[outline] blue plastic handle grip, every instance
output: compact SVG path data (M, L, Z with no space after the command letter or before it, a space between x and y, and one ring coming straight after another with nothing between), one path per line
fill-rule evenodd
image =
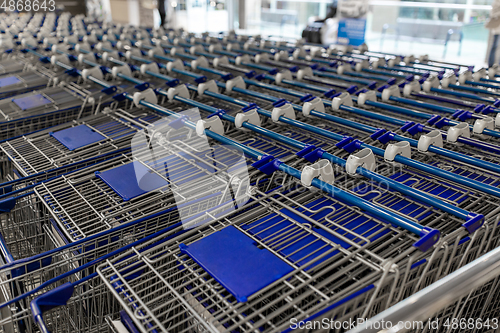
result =
M361 167L356 171L360 174L370 179L372 179L380 183L388 184L390 188L412 197L420 201L431 205L460 218L466 220L470 216L470 212L437 199L429 196L420 191L414 189L391 179ZM284 117L280 117L280 121L298 128L304 129L310 132L335 139L340 142L343 136L299 121ZM244 122L244 126L256 132L273 138L284 143L289 144L299 149L303 149L307 145L299 141L294 140L282 135L274 136L274 132L263 129L260 127ZM229 101L238 105L247 104L248 102L241 101L222 94L206 91L207 95ZM345 167L346 161L343 159L326 152L324 152L321 158L325 158L338 165ZM259 108L258 113L271 119L272 115L269 111ZM301 110L300 106L294 104L294 108ZM197 89L194 85L189 87L193 90ZM230 121L234 122L234 117L231 117Z
M457 91L439 88L431 88L430 90L433 92L450 95L467 98L479 101L488 103L492 103L495 102L495 99L491 97L487 97L481 96L474 94Z

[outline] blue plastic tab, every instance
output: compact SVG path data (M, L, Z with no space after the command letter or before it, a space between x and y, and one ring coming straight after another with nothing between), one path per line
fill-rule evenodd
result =
M500 105L500 99L496 99L494 103L493 102L493 106L498 108Z
M486 107L482 110L482 114L487 115L491 113L495 112L495 108L491 105L490 105Z
M106 93L104 94L110 95L116 93L117 89L117 87L113 85L114 86L107 87L102 89L101 92Z
M15 76L7 76L9 77L4 77L0 78L0 88L20 83L21 81L20 79Z
M119 102L125 100L127 95L128 94L124 92L113 96L113 99Z
M37 95L33 95L20 98L13 98L12 101L13 102L22 110L26 110L44 105L52 103L52 102L41 94L35 94Z
M307 145L307 146L295 154L298 156L303 158L312 163L316 162L319 158L321 158L323 154L325 151L324 150L313 145Z
M294 270L294 268L266 249L260 249L254 240L238 230L233 226L229 226L221 230L199 240L189 245L182 244L178 245L181 251L189 256L236 298L238 302L246 302L250 296L281 278Z
M477 104L475 108L474 107L474 112L479 113L481 113L486 106L483 104Z
M351 137L344 137L341 141L336 144L336 147L340 148L344 150L349 153L352 153L360 148L362 142L356 139L352 140L354 139Z
M74 150L105 139L105 137L95 131L86 125L77 126L55 132L50 132L50 136L54 137L57 140L67 148L72 151Z
M254 103L249 103L249 104L241 109L243 113L244 112L247 112L253 109L259 108L258 107L258 105Z
M421 232L420 235L421 238L416 242L412 245L414 246L423 252L425 252L433 246L438 241L440 237L440 233L439 230L433 229L428 227L424 227Z
M385 89L391 87L387 84L385 84L377 88L377 91L381 92Z
M440 115L433 115L432 117L428 119L427 123L432 126L433 125L442 118Z
M373 81L367 85L367 88L371 90L375 89L377 86L378 82L374 81Z
M329 90L323 93L326 98L332 98L333 96L336 92L334 89L329 89Z
M415 76L412 74L411 74L405 77L405 79L406 81L411 82L415 79Z
M74 289L72 282L68 282L48 291L41 295L35 298L31 303L32 314L34 318L35 317L42 316L44 312L52 309L59 306L65 305L71 296L72 296Z
M310 94L307 94L303 96L300 99L301 102L308 102L314 99L315 98L314 96Z
M142 82L144 83L137 84L134 88L140 91L143 91L149 88L150 85L149 82Z
M96 176L102 180L125 201L128 201L143 194L151 192L168 185L168 182L163 178L140 162L136 161L134 162L128 163L103 172L97 171L95 172Z
M386 83L387 84L392 86L393 85L397 82L396 78L391 78L387 80Z
M252 166L263 172L268 175L272 174L279 169L279 167L282 162L270 155L265 155L259 160L253 163Z
M352 94L359 89L358 88L356 85L351 85L346 91L347 93Z
M378 130L370 136L372 139L377 140L383 144L385 144L393 140L395 135L395 133L393 133L384 129L380 129Z
M185 120L186 121L190 119L186 116L185 115L181 115L180 117L176 119L169 123L169 126L175 129L176 130L180 129L180 128L184 127Z
M471 212L470 212L467 217L467 218L466 222L461 225L470 233L472 233L482 226L484 222L484 215Z
M68 75L75 77L79 76L78 71L76 68L72 68L67 70L64 72Z
M285 99L280 99L276 101L271 104L275 107L280 107L284 105L290 103Z

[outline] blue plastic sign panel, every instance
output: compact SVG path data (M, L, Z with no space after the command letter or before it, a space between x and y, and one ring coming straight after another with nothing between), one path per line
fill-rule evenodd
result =
M80 125L73 127L55 132L50 132L50 135L57 140L67 148L72 151L74 150L105 139L105 137L97 132L96 132L86 125Z
M342 19L339 21L338 36L338 44L344 45L361 46L365 41L366 19Z
M343 45L359 46L365 42L366 20L366 16L368 11L369 5L367 0L340 0L338 6L339 25L338 28L337 43Z
M26 110L44 105L52 103L52 102L41 94L35 94L37 95L33 95L20 98L15 98L11 100L22 110Z
M17 84L21 82L21 80L15 76L7 76L9 77L4 77L0 78L0 88L12 85Z
M160 176L138 161L134 161L102 172L96 171L96 176L102 180L125 201L127 201L144 194L168 185L168 182Z
M248 297L294 270L292 266L285 262L268 250L259 248L255 241L237 229L232 225L199 240L189 245L180 244L181 251L189 256L234 296L240 302L246 302Z

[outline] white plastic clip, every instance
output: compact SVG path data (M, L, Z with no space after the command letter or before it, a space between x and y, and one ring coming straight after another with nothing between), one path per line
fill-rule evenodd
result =
M322 52L321 48L317 47L315 48L311 48L309 52L309 56L312 58L319 56L321 56Z
M156 62L152 62L148 64L142 64L140 67L140 71L142 75L145 75L147 71L152 72L158 74L159 72L159 68L157 63Z
M127 40L121 40L116 43L116 48L119 49L123 49L127 46L129 47L131 46L131 42Z
M238 76L230 80L226 81L226 90L227 92L231 92L234 87L240 88L242 89L246 89L246 85L243 78L240 76Z
M355 71L360 72L365 68L368 68L369 66L369 62L366 60L362 60L364 61L358 62L356 63L355 67Z
M430 145L433 145L437 147L443 147L443 140L442 135L440 130L434 130L430 132L422 135L419 140L418 143L418 150L422 152L427 152Z
M419 82L415 80L415 81L408 82L403 88L403 95L406 97L411 96L412 92L420 92L421 88L421 86Z
M426 53L425 55L421 55L419 58L420 63L421 62L425 62L429 60L429 57Z
M329 184L333 184L335 180L334 171L331 162L326 159L322 159L311 165L307 165L303 167L301 174L301 184L307 187L310 187L314 178L317 178Z
M96 59L94 53L90 52L91 53L80 53L78 56L78 60L79 64L83 64L83 61L86 60L93 62L96 62Z
M389 101L390 97L393 96L400 97L400 89L398 85L394 85L387 88L382 91L382 100L385 101Z
M23 38L21 41L21 45L24 47L32 46L33 47L39 44L38 43L33 37L29 37L27 38Z
M224 135L224 127L222 122L218 115L211 117L204 120L198 120L196 124L196 132L198 136L203 136L205 133L205 129L208 129L220 135Z
M169 101L172 101L176 95L178 95L185 98L189 98L189 92L187 87L185 87L187 86L183 84L176 87L170 88L169 88L167 92L167 96Z
M175 47L173 47L169 50L171 51L169 52L171 56L175 56L177 53L182 53L182 50L181 50L178 52L179 48Z
M82 70L81 75L84 81L87 81L89 75L97 79L102 80L103 80L103 74L99 66L98 66L87 69Z
M474 81L480 81L481 78L485 78L487 75L487 70L485 68L481 68L481 69L475 72L472 76Z
M142 55L139 49L133 48L132 48L125 53L125 58L126 56L127 60L130 60L131 56L142 56Z
M288 52L282 51L280 51L274 54L274 60L276 61L280 61L282 59L288 59Z
M276 76L275 80L276 84L281 84L284 79L289 80L293 80L292 74L289 70L285 70L276 74Z
M68 36L64 38L64 42L68 44L70 43L75 44L76 44L80 41L79 40L77 35L71 35L73 36Z
M468 123L466 122L462 122L458 124L449 128L447 132L447 142L456 142L458 138L458 137L462 136L463 137L470 138L470 128Z
M268 61L269 59L269 55L266 53L262 53L260 54L256 54L254 58L255 63L260 63L262 61Z
M294 59L301 57L301 58L306 57L307 53L305 52L304 48L300 47L295 49L292 55Z
M229 64L229 61L227 56L221 56L223 57L215 58L213 60L213 67L216 68L220 65L225 65Z
M499 64L496 64L496 63L492 65L488 70L488 75L490 78L494 78L497 73L498 73L499 69Z
M96 50L101 51L102 51L103 48L106 48L111 49L112 47L111 43L108 41L103 41L105 42L100 42L95 46Z
M156 48L151 49L148 51L148 55L150 58L154 58L157 55L164 55L165 53L163 48L159 47L154 47Z
M495 127L500 127L500 113L497 113L496 117L495 118Z
M199 52L203 52L204 50L202 46L200 45L195 45L189 48L191 49L189 50L192 55L194 55Z
M102 54L102 58L103 62L107 62L110 57L115 59L119 59L119 55L117 51L113 51L111 52L105 52Z
M342 64L337 67L337 74L341 75L346 72L348 71L352 71L352 68L350 64Z
M133 101L136 107L141 107L140 102L144 100L144 101L149 102L155 104L157 104L157 97L153 89L150 88L140 92L136 92L133 96Z
M407 141L403 141L399 142L387 145L386 150L385 148L384 159L389 162L395 161L394 160L396 155L401 155L408 158L411 158L411 147L409 142Z
M49 45L57 44L59 43L59 39L55 37L48 37L43 39L43 47L45 48L49 47Z
M385 59L386 58L378 58L372 62L372 68L378 69L376 68L380 67L383 67L387 63Z
M222 49L222 48L221 44L213 44L209 45L208 49L209 53L214 53L216 51L221 51Z
M360 53L364 53L368 51L369 49L367 44L365 43L364 43L358 47L358 49Z
M120 66L116 66L112 68L112 74L113 78L115 78L119 75L117 74L122 74L131 77L132 75L132 73L130 68L129 65L124 65Z
M477 119L474 123L473 128L473 132L476 134L482 134L485 129L487 129L494 130L495 124L495 120L491 117L483 117L485 118Z
M235 59L235 64L239 66L240 65L244 62L248 63L248 62L252 61L251 60L248 54L244 54L246 55L238 56Z
M430 92L431 90L431 88L439 88L440 83L438 77L436 76L431 76L427 78L427 79L423 84L423 90L426 92Z
M272 113L272 118L273 122L277 123L279 122L279 118L282 116L295 120L296 118L295 112L291 104L287 103L282 106L273 108Z
M76 52L80 52L84 51L91 52L91 48L90 44L86 43L80 43L76 45L75 46L75 50Z
M206 90L216 93L219 93L219 90L217 85L215 81L214 80L210 80L206 82L198 85L198 95L203 95Z
M455 74L451 74L446 76L441 79L441 86L444 88L448 88L450 84L455 85L457 81L457 78Z
M371 171L375 170L376 164L375 156L370 148L365 148L355 154L351 154L347 159L345 168L347 173L350 175L355 175L358 167L360 166L367 169Z
M197 66L204 67L209 67L209 63L207 59L203 56L201 56L196 59L191 61L191 67L194 71L195 70L199 67Z
M415 59L414 55L407 55L409 56L405 56L403 60L404 63L406 64L410 64L415 61Z
M467 81L472 80L472 75L471 71L467 70L459 74L458 80L460 84L464 84Z
M376 94L375 91L366 91L368 92L362 93L358 96L357 104L360 106L364 105L366 102L367 101L372 101L376 102L377 100Z
M299 70L298 70L297 74L297 78L298 80L302 80L305 76L310 76L310 77L314 76L313 71L311 67L306 67Z
M226 49L229 53L231 50L235 50L239 49L239 45L236 43L229 43L226 45Z
M394 65L399 64L401 61L402 60L400 56L396 56L395 58L392 58L387 61L388 68L389 67L394 67Z
M353 102L351 97L349 93L345 92L343 92L338 96L333 98L332 103L332 109L335 110L339 110L340 106L343 105L349 106L353 106Z
M166 68L168 72L171 72L173 68L180 70L184 70L184 66L183 62L179 59L177 59L175 60L167 63Z
M305 117L309 116L312 110L320 112L325 113L325 108L323 103L321 99L317 97L316 97L312 100L304 103L302 107L302 112Z
M235 124L236 128L240 128L242 127L244 122L248 122L251 124L259 126L261 125L261 120L259 115L256 109L252 109L246 112L241 112L236 115L235 120Z
M55 65L57 61L58 61L65 64L69 65L70 63L69 56L68 58L67 54L58 54L60 55L55 55L51 56L50 60L52 65Z

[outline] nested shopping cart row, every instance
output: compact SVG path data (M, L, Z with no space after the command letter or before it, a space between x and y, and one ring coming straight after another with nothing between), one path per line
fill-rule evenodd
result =
M365 312L370 313L370 310L375 303L375 296L388 295L385 306L432 281L431 273L438 276L456 268L469 260L470 256L478 255L489 246L494 231L489 231L497 225L489 219L496 214L495 210L487 206L481 211L488 221L484 227L469 236L465 229L461 229L461 223L447 216L437 219L434 211L417 202L407 201L407 198L395 196L386 189L383 189L368 182L349 181L353 178L340 171L340 176L337 174L337 183L344 178L348 181L340 187L363 197L363 200L376 203L389 211L408 213L410 216L413 214L423 221L428 216L428 221L434 220L435 225L439 225L443 230L440 230L446 239L454 239L456 241L451 249L451 259L447 261L449 252L447 247L443 247L443 250L436 248L430 257L421 254L411 246L416 239L408 233L404 233L405 243L393 243L389 246L383 241L388 236L383 232L387 230L387 234L398 233L402 230L382 221L371 224L372 216L361 214L358 221L355 217L360 211L344 204L326 202L325 204L322 200L327 200L327 198L319 192L312 192L296 182L288 182L284 180L295 172L292 169L282 169L289 173L288 176L285 176L282 183L282 193L276 193L271 195L261 191L254 192L252 200L262 205L265 208L255 209L253 205L239 211L235 221L245 220L257 213L262 212L263 220L256 220L256 224L245 225L245 222L230 223L233 224L222 229L224 231L212 238L202 235L200 238L203 240L198 246L203 246L203 243L218 245L222 243L218 237L224 237L224 232L229 234L228 238L248 242L247 237L251 244L255 246L259 251L256 252L270 251L258 255L268 256L271 267L279 271L283 268L287 274L292 274L286 270L295 265L313 266L310 271L328 269L328 264L338 254L335 251L344 253L345 247L350 251L354 251L356 254L350 253L348 258L345 261L362 258L363 262L368 263L371 269L378 270L378 274L367 273L368 271L360 268L360 271L363 271L362 275L367 274L374 277L371 279L364 280L360 285L350 288L346 286L345 292L352 295L367 298ZM265 279L267 272L264 268L264 279L256 279L247 285L255 287L241 293L238 289L241 285L235 284L218 275L209 276L223 287L214 290L211 283L208 290L211 292L207 294L203 286L199 286L196 283L189 282L186 288L190 300L187 307L193 315L192 318L184 318L180 315L166 325L174 325L174 330L190 329L191 327L204 326L213 321L206 319L219 318L217 321L223 323L216 328L220 330L238 327L243 330L250 330L256 327L273 330L286 322L286 315L277 315L275 317L271 313L275 309L277 303L283 310L293 315L293 310L301 313L301 315L318 313L320 309L326 311L336 308L332 305L336 303L328 303L336 298L328 297L327 293L322 288L329 283L325 281L323 286L316 287L310 282L323 280L322 275L324 271L312 276L313 273L308 273L307 268L293 270L296 274L291 278L290 282L282 276L281 279ZM241 145L241 142L245 143L245 138L255 135L256 139L249 140L257 143L254 147L259 147L263 138L270 142L272 149L266 151L268 156L283 160L283 156L276 151L277 147L286 141L282 138L287 136L295 142L285 150L289 152L287 156L293 156L301 142L315 147L306 154L316 149L325 147L339 136L328 135L318 141L317 137L321 133L327 132L338 133L338 135L345 136L347 134L366 140L361 129L330 121L325 128L324 120L319 121L306 118L299 122L313 127L297 127L300 134L291 129L291 122L286 123L287 125L277 124L269 120L264 121L259 124L264 126L261 127L273 131L266 136L264 133L250 134L239 129L232 129L232 125L223 124L223 128L229 129L227 135ZM68 307L60 308L45 314L46 325L53 325L53 328L62 330L68 329L70 324L72 328L102 327L98 325L106 325L106 315L116 318L120 307L115 304L109 293L94 275L73 286L83 292L80 294L80 299L85 299L84 302L78 302L75 294L75 303L71 300ZM82 213L92 218L92 207L99 204L91 200L98 197L96 194L108 193L101 185L103 184L95 181L94 179L99 178L97 174L92 176L80 176L88 170L83 170L46 182L36 187L35 195L31 196L38 199L44 198L43 206L51 216L59 221L58 225L64 225L66 228L66 236L79 230L65 223L71 219L61 217L64 213L76 214L74 216L80 218L77 211L69 207L74 203L64 199L68 193L64 186L60 187L66 180L73 179L72 181L66 182L76 188L82 184L76 191L82 195L82 201L85 202L88 196L91 209ZM382 162L381 174L393 177L401 182L411 184L417 188L426 189L434 196L448 200L459 205L463 204L466 209L474 210L478 202L474 197L477 193L465 191L469 193L460 193L456 186L439 187L440 184L433 179L435 176L432 172L429 173L432 175L427 180L430 179L431 184L424 183L425 177L414 180L423 171L416 168L416 172L405 170L403 173L395 171L390 163ZM218 268L218 263L213 260L204 261L202 253L198 250L194 241L192 250L190 250L191 243L188 241L186 247L179 247L177 242L173 243L173 249L180 251L183 257L181 264L177 260L173 264L179 266L173 273L184 276L187 273L187 281L198 281L200 279L194 274L190 279L189 275L194 272L191 267L200 272L203 276L208 277L200 268L208 269L214 265ZM216 109L225 108L228 114L237 115L240 106L235 108L234 105L239 105L232 101L223 100L220 96L210 96L200 98L195 96L180 96L179 98L173 98L178 102L173 110L181 110L187 106L189 107L198 106L204 112L218 113L217 115L227 123L228 118ZM140 294L135 295L138 291L123 292L129 302L129 298L132 300L130 303L133 310L129 310L129 316L131 311L135 311L132 317L138 325L145 325L147 330L152 327L161 327L165 312L151 315L151 304L140 304L148 301L148 294L141 291ZM333 221L329 228L316 225L320 231L316 231L312 226L309 231L308 228L300 218L304 218L302 207L305 207L306 211L309 207L323 207L323 202L329 210L340 211L338 216L329 216L328 221ZM404 278L399 280L391 280L393 275L389 273L391 269L396 270L395 266L388 270L378 262L378 269L375 267L377 262L386 255L388 258L396 258L397 264L405 268ZM473 175L469 178L475 181L474 190L480 192L481 180L489 185L481 188L490 194L495 192L493 184L489 175L484 179L480 177L490 173L491 171L484 173L481 176ZM186 309L186 303L169 287L169 294L163 294L172 298L173 313L179 313ZM267 294L271 304L261 305L256 303L243 305L238 303L246 303L249 297L252 300L253 294L262 290ZM157 251L152 257L158 256L158 259L170 251L167 251L163 239L154 239L151 244ZM154 211L140 208L135 212L132 207L126 207L126 213L123 216L139 216L145 210L144 216ZM104 205L95 207L114 209L117 202L116 197L108 196L108 199L105 199L107 205L105 208ZM298 291L299 303L294 302L295 296L288 296L293 293L287 290L287 287L295 290L304 288L303 295ZM276 205L284 207L285 213L281 211L277 213L282 219L277 218L275 225L273 213L278 210L271 205ZM304 165L305 161L296 157L286 162L292 165ZM419 270L427 278L423 281L420 279L415 283L414 270ZM355 226L350 225L346 228L344 223L349 223L353 219L357 221L362 230L356 230ZM388 294L380 293L381 287L384 283L393 287L388 289L391 290ZM143 281L139 274L135 273L131 279L133 283ZM123 282L111 283L114 289L125 290L122 285ZM32 266L40 273L43 264L33 265L37 259L32 259ZM209 234L217 228L216 225L225 221L221 219L222 222L211 222L214 227L208 227ZM77 318L82 318L81 321L73 321L64 316L70 313ZM318 201L309 202L308 195L319 195ZM151 319L139 320L139 324L137 323L137 317L143 317L146 312ZM437 273L431 267L436 261L440 262ZM271 280L269 290L263 290L262 285ZM237 307L239 309L226 312L224 306ZM347 157L350 153L346 150L335 154ZM135 270L135 260L137 260L133 255L130 270ZM318 239L334 247L329 251ZM431 172L437 169L439 158L435 158L436 163L432 166ZM251 247L248 248L248 255L252 257L255 249ZM407 251L399 254L399 260L397 255L393 255L407 246ZM313 221L321 221L320 215L317 215L310 219ZM237 96L245 101L245 93L239 92ZM163 280L170 275L162 272L155 275L163 276ZM378 284L378 288L373 286L373 282L380 279L382 282ZM262 118L266 119L265 112L257 109ZM144 284L147 287L150 279L144 276ZM172 109L171 101L164 103L169 109ZM89 186L79 180L83 178L86 181L90 179ZM288 239L288 235L293 235L298 242ZM105 166L105 164L94 165L88 169ZM85 241L85 238L73 239L73 242ZM162 299L155 297L152 304L155 304ZM322 128L326 131L322 132L318 130L311 131L313 128ZM358 243L368 242L367 249ZM56 206L55 201L65 207L62 209ZM276 225L276 230L269 231L269 227ZM60 290L70 290L65 287L53 292L57 294ZM38 299L43 308L44 298ZM316 300L309 300L310 297L321 297ZM225 277L224 269L218 273ZM288 201L292 197L297 199L290 203ZM138 245L142 249L150 245ZM416 162L425 161L429 158L426 154L426 158ZM203 228L195 229L194 235ZM334 286L338 281L330 280ZM290 307L285 306L285 303L294 305ZM351 210L351 213L348 213L343 208ZM457 161L451 159L451 165ZM288 211L293 211L290 218ZM181 306L176 306L178 302L182 303ZM255 167L264 169L262 165ZM86 297L99 296L92 299ZM305 131L311 132L304 136ZM220 301L224 303L221 305L216 302ZM363 254L358 254L356 248ZM419 259L425 257L425 262ZM331 266L334 271L337 266ZM23 318L18 323L28 317L18 317ZM305 126L297 122L296 125ZM98 247L106 251L105 247ZM46 188L53 185L48 191ZM84 237L93 237L90 234ZM140 256L139 262L144 259ZM264 108L270 104L262 105ZM255 239L257 244L252 244ZM408 258L410 253L415 253ZM253 98L257 96L247 95ZM14 265L22 265L21 262ZM315 292L306 290L309 288ZM294 220L292 225L289 221ZM50 298L51 294L45 295ZM281 143L277 145L276 140ZM227 313L231 312L233 317ZM279 203L281 200L286 203ZM64 232L59 234L59 238ZM135 239L131 236L131 241ZM276 261L276 257L281 261ZM371 292L374 296L369 296ZM93 311L99 309L103 311ZM296 216L300 217L297 221ZM413 284L409 285L410 280ZM274 173L275 176L280 173ZM76 272L71 274L80 274ZM27 275L22 278L28 278ZM323 305L330 304L326 307Z

